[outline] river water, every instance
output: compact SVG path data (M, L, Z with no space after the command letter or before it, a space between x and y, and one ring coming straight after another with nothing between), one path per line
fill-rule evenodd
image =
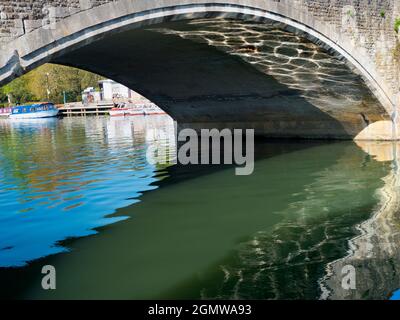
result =
M210 166L152 165L146 159L147 150L154 145L165 145L173 156L176 147L173 121L165 116L113 119L102 117L53 119L33 121L0 120L0 298L50 298L65 299L120 298L125 299L164 298L335 299L388 299L400 286L399 219L397 146L390 143L370 143L274 140L257 141L255 171L251 176L236 176L232 166ZM46 291L41 288L41 268L45 265L55 266L57 273L57 291ZM343 266L352 265L356 272L356 289L348 290L342 287Z

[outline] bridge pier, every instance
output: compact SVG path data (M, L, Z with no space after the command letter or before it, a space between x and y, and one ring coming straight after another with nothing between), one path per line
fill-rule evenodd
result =
M396 104L391 115L391 120L383 120L375 122L369 125L356 135L354 139L357 140L365 140L388 141L400 141L400 93L398 93L395 98Z

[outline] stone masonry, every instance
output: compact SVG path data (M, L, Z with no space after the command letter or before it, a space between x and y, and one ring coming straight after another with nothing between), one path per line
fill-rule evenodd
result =
M356 46L363 46L378 66L382 76L389 84L393 91L398 91L398 67L395 60L396 50L400 51L400 47L396 41L397 35L394 31L395 18L400 18L400 1L396 0L292 0L294 8L300 6L317 18L326 22L342 32L350 36ZM116 2L120 0L0 0L0 46L50 22L55 21L82 11L111 2ZM264 0L268 1L281 2L281 0Z
M112 1L113 0L48 0L44 1L26 0L0 0L0 44L5 43L37 28L41 27L45 24L55 20L55 21L74 14Z
M236 18L240 19L244 15L260 14L288 26L288 31L299 32L313 42L335 53L362 75L368 86L384 107L393 122L384 124L386 137L400 138L400 29L400 0L214 0L54 0L0 0L0 82L3 84L41 64L49 61L59 52L67 52L73 43L88 43L96 37L101 37L103 33L120 29L129 28L129 21L147 17L151 20L151 14L164 14L168 20L168 15L191 14L191 10L198 10L197 15L203 12L207 13L216 7L215 12L232 14L232 10L236 10ZM49 25L63 25L56 30L45 32ZM154 19L155 23L163 20ZM379 126L376 131L382 131Z

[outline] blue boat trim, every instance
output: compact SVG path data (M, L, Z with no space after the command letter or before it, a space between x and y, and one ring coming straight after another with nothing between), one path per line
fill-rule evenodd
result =
M55 110L57 109L54 104L50 103L40 103L42 104L24 105L20 106L16 106L12 107L12 114L19 114L34 113L47 111L51 110Z

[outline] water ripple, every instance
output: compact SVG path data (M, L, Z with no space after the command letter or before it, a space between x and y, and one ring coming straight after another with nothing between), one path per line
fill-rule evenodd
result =
M53 254L69 251L59 243L66 239L91 235L95 233L94 229L126 219L127 217L110 217L116 209L136 203L144 192L157 188L156 182L162 177L155 167L146 162L146 149L153 142L146 139L148 128L164 131L173 130L173 123L169 117L159 116L148 118L123 119L91 118L49 119L41 121L27 121L17 122L4 119L0 121L0 186L0 267L16 267L25 265L29 261ZM174 149L174 140L164 142Z

